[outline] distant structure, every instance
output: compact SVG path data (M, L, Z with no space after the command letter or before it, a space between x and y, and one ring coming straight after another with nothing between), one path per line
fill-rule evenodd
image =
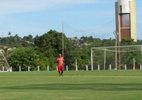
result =
M136 0L117 0L117 2L115 2L115 10L116 24L116 28L117 38L119 42L124 38L129 38L134 39L135 42L137 42L137 33L136 18Z

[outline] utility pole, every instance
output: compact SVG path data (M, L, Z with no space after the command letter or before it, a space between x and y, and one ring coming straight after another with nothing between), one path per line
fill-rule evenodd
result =
M64 26L62 21L62 55L64 58Z
M115 30L113 33L115 36L115 70L117 70L117 46L118 38L118 34Z

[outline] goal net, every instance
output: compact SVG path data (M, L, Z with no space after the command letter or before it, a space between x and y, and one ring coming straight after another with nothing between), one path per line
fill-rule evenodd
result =
M10 70L10 68L6 58L4 54L4 51L0 49L0 72L6 72Z
M92 70L94 69L98 69L96 68L107 70L105 69L110 69L110 67L113 69L125 69L127 66L127 69L140 69L142 66L141 67L142 61L142 45L129 45L127 46L118 46L102 47L92 47L91 50L91 68Z

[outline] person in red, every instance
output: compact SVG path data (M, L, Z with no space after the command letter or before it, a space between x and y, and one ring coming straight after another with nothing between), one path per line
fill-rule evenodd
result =
M56 60L58 65L58 70L59 76L62 75L63 77L64 67L64 59L61 54L59 54Z

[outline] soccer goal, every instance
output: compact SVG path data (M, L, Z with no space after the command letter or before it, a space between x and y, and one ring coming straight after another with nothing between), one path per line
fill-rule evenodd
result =
M118 46L102 47L92 47L91 50L91 70L98 69L105 69L103 70L112 69L116 69L114 70L121 69L141 69L142 67L142 45L130 45L126 46Z
M6 58L4 54L4 51L2 50L0 50L0 72L8 72L10 69L9 65Z

